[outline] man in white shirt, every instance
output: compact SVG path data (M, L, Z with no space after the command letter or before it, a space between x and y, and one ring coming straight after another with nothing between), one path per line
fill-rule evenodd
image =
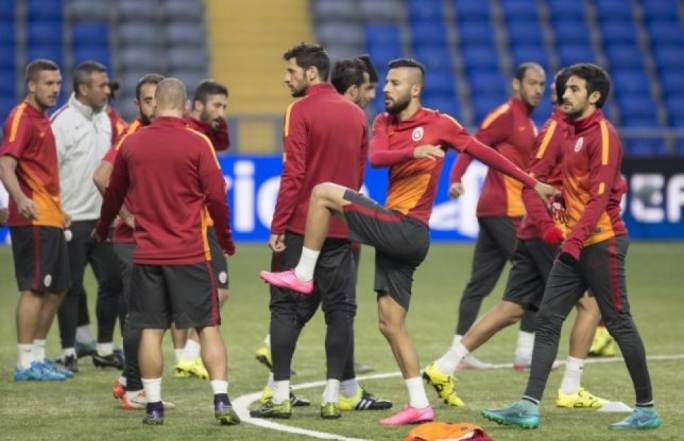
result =
M120 271L110 243L99 243L90 237L98 219L102 200L100 193L92 183L93 172L111 145L112 139L112 126L105 109L110 91L106 67L94 61L84 61L76 67L73 77L73 92L65 105L55 112L51 119L57 147L60 178L61 197L64 210L74 219L69 230L65 233L67 238L72 283L58 312L58 318L63 352L61 359L67 369L77 372L77 355L75 349L77 328L87 312L83 282L85 267L90 264L98 282L97 314L98 334L96 351L93 355L93 362L96 367L107 367L124 368L120 355L113 353L113 336L122 290Z

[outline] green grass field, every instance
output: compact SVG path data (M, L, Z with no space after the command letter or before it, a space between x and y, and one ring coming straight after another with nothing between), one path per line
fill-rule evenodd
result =
M171 341L165 341L166 357L163 397L179 406L177 410L168 412L163 427L141 426L142 413L121 410L109 391L118 371L94 369L89 359L80 359L81 372L72 380L62 383L14 383L11 377L16 355L14 313L17 298L10 248L0 246L0 390L0 439L34 440L57 439L141 439L303 440L312 438L244 423L236 427L217 427L211 411L211 390L207 381L173 379ZM560 410L552 405L562 377L562 368L551 374L543 409L542 426L533 432L501 427L480 418L479 409L506 404L521 395L528 376L509 369L459 373L458 377L459 395L466 401L466 408L449 408L437 401L434 391L427 390L439 420L482 424L495 440L620 440L624 439L665 440L683 439L682 374L684 359L650 362L656 402L663 421L663 428L646 433L621 434L608 431L607 424L622 418L624 414L603 414L590 410ZM683 276L681 266L684 244L633 243L628 260L628 278L632 310L650 356L684 354L684 323L681 319ZM254 360L254 352L268 330L268 292L256 274L269 265L268 249L263 245L241 245L230 262L231 296L223 311L223 333L228 345L230 357L230 398L261 391L268 372ZM417 274L409 323L423 366L446 350L452 339L458 300L469 272L472 245L435 245ZM322 387L299 389L298 393L312 400L313 407L298 409L291 419L281 424L338 435L330 439L402 440L409 428L384 428L376 422L390 412L348 412L338 421L321 421L318 412ZM356 359L375 365L378 374L396 372L396 366L388 346L377 330L375 296L372 291L373 251L363 253L358 294L359 309L356 324ZM304 331L295 355L293 385L324 380L324 328L322 315L316 316ZM599 396L633 405L633 393L624 363L620 359L612 363L588 365L582 378L585 386ZM481 360L498 363L512 363L516 331L513 327L501 333L476 353ZM397 410L408 399L402 379L394 377L361 381L374 394L393 400ZM59 355L58 329L55 323L48 340L48 355ZM93 280L88 274L88 287L91 311L96 300ZM488 308L501 297L502 282L483 308ZM563 359L567 356L567 325L558 358Z

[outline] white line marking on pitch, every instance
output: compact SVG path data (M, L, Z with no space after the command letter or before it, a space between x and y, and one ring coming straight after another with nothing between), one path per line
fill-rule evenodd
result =
M290 426L288 425L277 423L272 420L259 418L252 418L249 414L249 405L260 398L261 392L257 392L243 395L232 401L233 407L243 422L278 431L287 433L303 435L319 439L350 441L369 441L361 438L351 438L347 436ZM368 380L373 380L390 378L400 376L400 372L390 372L357 377L359 381ZM292 390L299 390L325 386L326 381L313 381L292 386ZM650 361L654 361L677 360L684 359L684 354L679 354L675 355L658 355L646 357ZM586 362L590 364L599 364L619 362L623 361L623 357L612 357L614 358L596 359L588 359ZM497 369L512 368L512 363L504 363L500 364L493 364L491 369ZM566 364L562 360L559 364Z

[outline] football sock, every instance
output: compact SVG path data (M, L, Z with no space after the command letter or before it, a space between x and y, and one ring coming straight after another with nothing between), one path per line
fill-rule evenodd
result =
M409 405L414 408L419 409L423 409L429 406L429 401L427 397L425 389L421 377L416 377L405 380L406 385L408 390L409 398Z
M46 357L45 350L46 340L42 339L34 339L33 344L33 355L35 359L35 360L40 361L44 360Z
M228 390L228 382L223 380L211 380L210 384L214 395L221 394L227 394Z
M161 402L161 388L162 378L148 379L142 378L143 387L145 392L146 398L148 403L154 403Z
M339 398L340 386L340 381L335 379L327 379L325 388L323 394L323 403L337 403Z
M17 359L18 361L17 366L23 369L28 369L33 361L36 361L33 354L33 344L17 344Z
M350 397L354 396L357 392L359 388L358 382L356 378L351 379L342 381L340 384L340 394L345 397Z
M313 275L320 251L312 250L305 247L302 250L301 256L298 264L295 269L295 274L298 279L305 282L313 280Z
M580 388L582 371L586 360L576 358L569 356L566 361L564 376L561 385L561 390L564 394L569 395L577 393Z
M185 347L183 351L183 357L187 359L194 359L200 356L201 347L200 343L197 342L189 338L186 342Z

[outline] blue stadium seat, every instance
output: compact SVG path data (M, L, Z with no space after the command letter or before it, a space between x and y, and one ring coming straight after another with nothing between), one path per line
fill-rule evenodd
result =
M447 42L446 28L442 22L421 22L413 24L412 29L413 45L414 49L435 47L436 46L446 48Z
M438 95L426 94L422 99L422 103L424 107L439 111L449 115L459 120L460 112L461 112L459 103L456 97L446 97L442 95Z
M109 4L100 2L95 2L91 0L69 0L67 11L72 23L84 21L93 21L106 22L109 20L110 12Z
M678 142L678 151L679 155L680 155L684 156L684 139L683 139Z
M452 67L450 52L441 48L422 48L414 51L414 58L425 65L429 74L434 70L450 70Z
M646 0L641 2L644 13L645 22L677 22L679 18L679 11L678 0L666 0L650 1Z
M436 22L444 20L444 10L442 0L407 0L407 9L409 21L413 23L424 22Z
M551 18L553 22L567 21L584 21L585 17L584 2L578 1L556 0L548 0L548 6L551 14Z
M626 154L633 156L653 156L655 152L654 144L654 140L640 139L636 139L632 140L626 140Z
M15 0L0 0L0 22L10 21L14 22L14 15L15 11L14 10Z
M58 23L44 22L46 23L36 22L32 22L27 25L27 35L28 45L39 45L45 43L53 44L62 40L62 24Z
M684 27L675 22L653 22L651 23L647 23L647 28L651 44L652 48L661 45L673 45L684 46Z
M472 96L482 93L503 97L508 96L510 89L510 80L498 71L486 72L488 71L477 71L469 74L467 77L470 87Z
M684 69L679 70L666 70L661 72L660 77L664 95L675 94L684 95ZM684 112L684 102L680 103L682 106L682 112Z
M660 71L675 69L681 70L684 69L684 58L682 55L682 47L666 45L654 47L653 53L657 66Z
M656 125L658 126L656 114L657 104L649 95L644 94L617 93L616 100L620 107L622 114L623 121L630 125L635 124L638 126L638 121L642 121L650 126Z
M542 46L544 40L542 30L538 20L530 21L522 21L518 19L507 21L507 28L510 42L512 46L523 44L528 45L533 44Z
M469 0L453 0L454 9L457 15L459 22L464 21L489 21L491 13L490 3L489 0L481 0L477 1Z
M462 53L466 72L479 72L484 71L495 72L499 71L498 51L493 47L487 46L472 46L463 48Z
M635 94L648 95L650 88L650 80L647 74L641 70L617 70L612 74L613 90L618 94Z
M514 66L518 65L525 62L536 62L546 69L550 68L550 63L548 55L544 47L542 46L520 46L511 48L511 54Z
M395 24L369 24L364 27L366 46L369 47L396 47L401 48L402 42L401 32L399 26Z
M15 88L16 84L16 71L13 64L12 66L6 66L0 67L0 97L14 97L16 92ZM5 120L0 120L0 125L3 121ZM0 49L2 49L1 45Z
M61 23L63 16L63 8L61 0L26 0L27 18L28 22L57 22Z
M572 44L589 46L591 45L589 28L584 21L560 21L553 26L556 42L566 45Z
M590 46L580 45L566 45L557 47L557 53L559 60L561 66L569 66L576 63L583 62L591 62L595 61L595 56Z
M623 0L602 0L593 2L598 12L599 21L613 21L632 22L633 18L631 2Z
M610 64L610 67L612 71L619 69L644 69L644 57L643 53L639 47L635 45L627 45L623 44L621 45L617 45L606 48L606 55Z
M637 40L636 35L637 31L633 22L622 22L617 21L613 22L609 22L603 23L599 26L605 46L609 47L615 44L628 44L637 45Z
M479 93L472 96L472 101L475 121L478 126L482 123L487 114L505 102L508 97L503 97L496 95L488 95Z
M456 91L454 75L450 69L448 70L438 70L428 71L426 75L425 94L441 94L447 96L455 96Z
M684 122L684 108L681 106L684 101L684 93L673 93L666 95L665 104L671 120L680 122Z
M511 20L531 22L538 22L539 13L537 7L537 2L531 2L527 0L507 0L501 2L501 4L504 14L505 19L507 22Z
M13 96L0 95L0 121L4 122L8 118L9 114L13 107L17 105L17 99Z
M74 48L87 47L109 47L109 29L107 25L103 23L75 23L72 28L72 44Z
M487 21L481 22L475 22L464 22L457 25L457 29L459 33L462 47L472 44L485 44L494 45L495 28Z
M531 117L535 123L538 129L540 129L546 120L551 116L553 109L548 94L542 97L540 102L532 114Z
M63 68L63 48L60 40L52 44L32 45L27 46L26 53L26 59L27 63L38 58L45 58L53 61Z
M72 52L73 64L76 65L84 61L95 61L103 64L108 67L111 65L111 59L109 49L106 47L96 47L82 47L74 48Z
M392 47L386 47L382 48L378 47L367 47L368 52L375 65L379 72L380 78L384 79L386 72L388 63L393 60L404 56L401 46L394 46ZM380 70L384 71L384 75L380 75ZM378 95L382 95L380 92Z

